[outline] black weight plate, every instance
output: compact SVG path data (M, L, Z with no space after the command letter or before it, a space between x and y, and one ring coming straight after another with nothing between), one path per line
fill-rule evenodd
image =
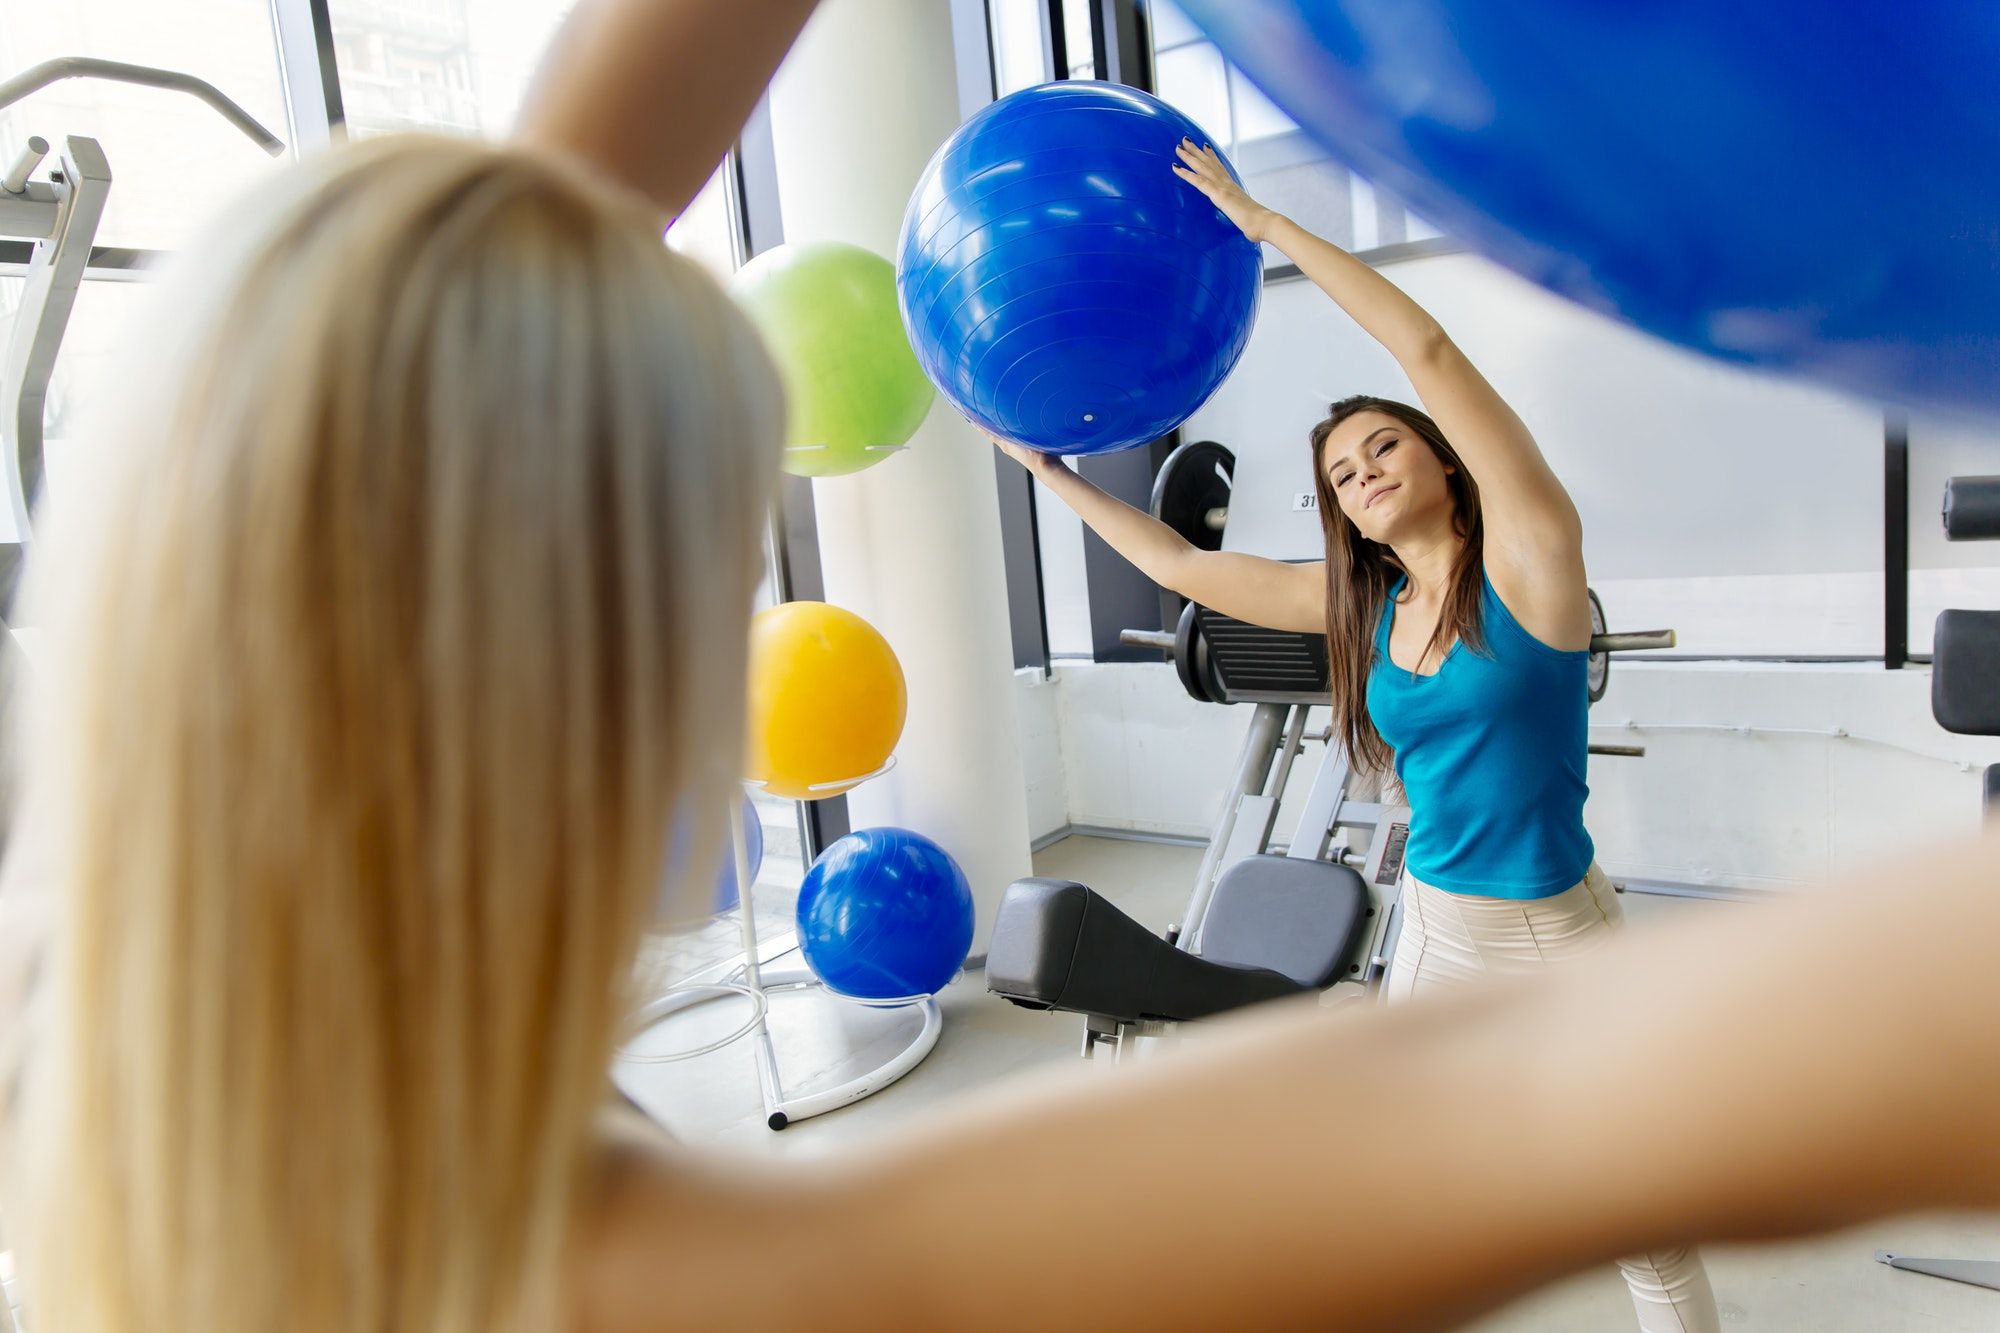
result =
M1230 703L1227 689L1205 627L1196 636L1197 668L1210 701L1220 704Z
M1177 623L1173 659L1180 682L1191 697L1198 702L1214 702L1203 681L1200 659L1206 656L1197 620L1198 607L1190 601L1184 607Z
M1150 512L1199 549L1220 550L1223 534L1207 526L1207 514L1228 504L1235 460L1232 450L1214 441L1189 441L1178 446L1163 463L1155 479L1150 502Z
M1591 704L1599 702L1608 689L1609 653L1602 651L1592 651L1589 656L1587 665L1588 699ZM1594 590L1587 590L1593 637L1607 633L1606 620L1601 602Z

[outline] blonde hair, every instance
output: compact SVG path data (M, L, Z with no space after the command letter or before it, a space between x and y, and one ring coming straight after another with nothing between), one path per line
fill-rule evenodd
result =
M60 497L29 577L53 660L38 659L25 817L55 872L60 902L26 1085L12 1235L23 1247L24 1310L36 1330L486 1330L548 1327L560 1308L565 1243L576 1220L637 944L658 892L669 822L718 829L740 756L745 628L781 429L778 383L759 344L710 279L663 247L656 218L560 162L468 142L398 137L345 148L295 172L237 211L253 220L212 239L160 295L169 324L93 479ZM711 842L688 858L696 884L719 851Z

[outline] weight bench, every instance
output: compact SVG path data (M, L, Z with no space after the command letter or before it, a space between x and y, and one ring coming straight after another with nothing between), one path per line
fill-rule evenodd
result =
M1356 959L1378 910L1361 875L1347 865L1258 854L1237 862L1219 879L1207 908L1197 955L1180 947L1176 935L1157 936L1096 892L1075 881L1034 877L1013 883L1002 898L988 952L987 989L1021 1007L1085 1014L1085 1055L1100 1043L1118 1044L1128 1027L1152 1032L1165 1023L1199 1019L1257 1003L1321 990L1361 969Z
M1169 1023L1193 1020L1273 999L1318 992L1346 979L1371 988L1383 975L1407 833L1408 811L1379 803L1376 783L1353 772L1339 743L1327 743L1286 855L1268 854L1278 809L1306 736L1307 713L1326 699L1326 657L1323 636L1272 630L1217 616L1191 603L1175 636L1127 633L1126 639L1158 644L1173 653L1192 696L1211 703L1253 703L1251 723L1179 928L1158 936L1083 884L1055 878L1018 880L1003 895L987 951L987 990L1022 1007L1083 1014L1085 1057L1107 1044L1119 1056L1126 1034L1156 1035Z

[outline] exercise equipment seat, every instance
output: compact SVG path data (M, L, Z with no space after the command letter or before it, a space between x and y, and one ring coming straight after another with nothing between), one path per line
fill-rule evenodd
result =
M988 990L1022 1007L1084 1013L1124 1022L1192 1020L1267 1000L1324 988L1348 971L1371 905L1366 887L1356 871L1330 862L1261 855L1238 862L1220 879L1209 909L1198 956L1159 937L1083 883L1036 877L1015 882L1004 894L987 954Z

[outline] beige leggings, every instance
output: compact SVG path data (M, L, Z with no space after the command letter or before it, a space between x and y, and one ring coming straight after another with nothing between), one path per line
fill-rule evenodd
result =
M1583 881L1553 896L1528 901L1457 895L1406 877L1402 893L1402 925L1384 996L1391 1003L1489 975L1530 972L1602 947L1623 924L1622 908L1608 879L1594 863ZM1720 1333L1719 1317L1711 1286L1697 1250L1683 1246L1618 1261L1631 1293L1642 1333Z

